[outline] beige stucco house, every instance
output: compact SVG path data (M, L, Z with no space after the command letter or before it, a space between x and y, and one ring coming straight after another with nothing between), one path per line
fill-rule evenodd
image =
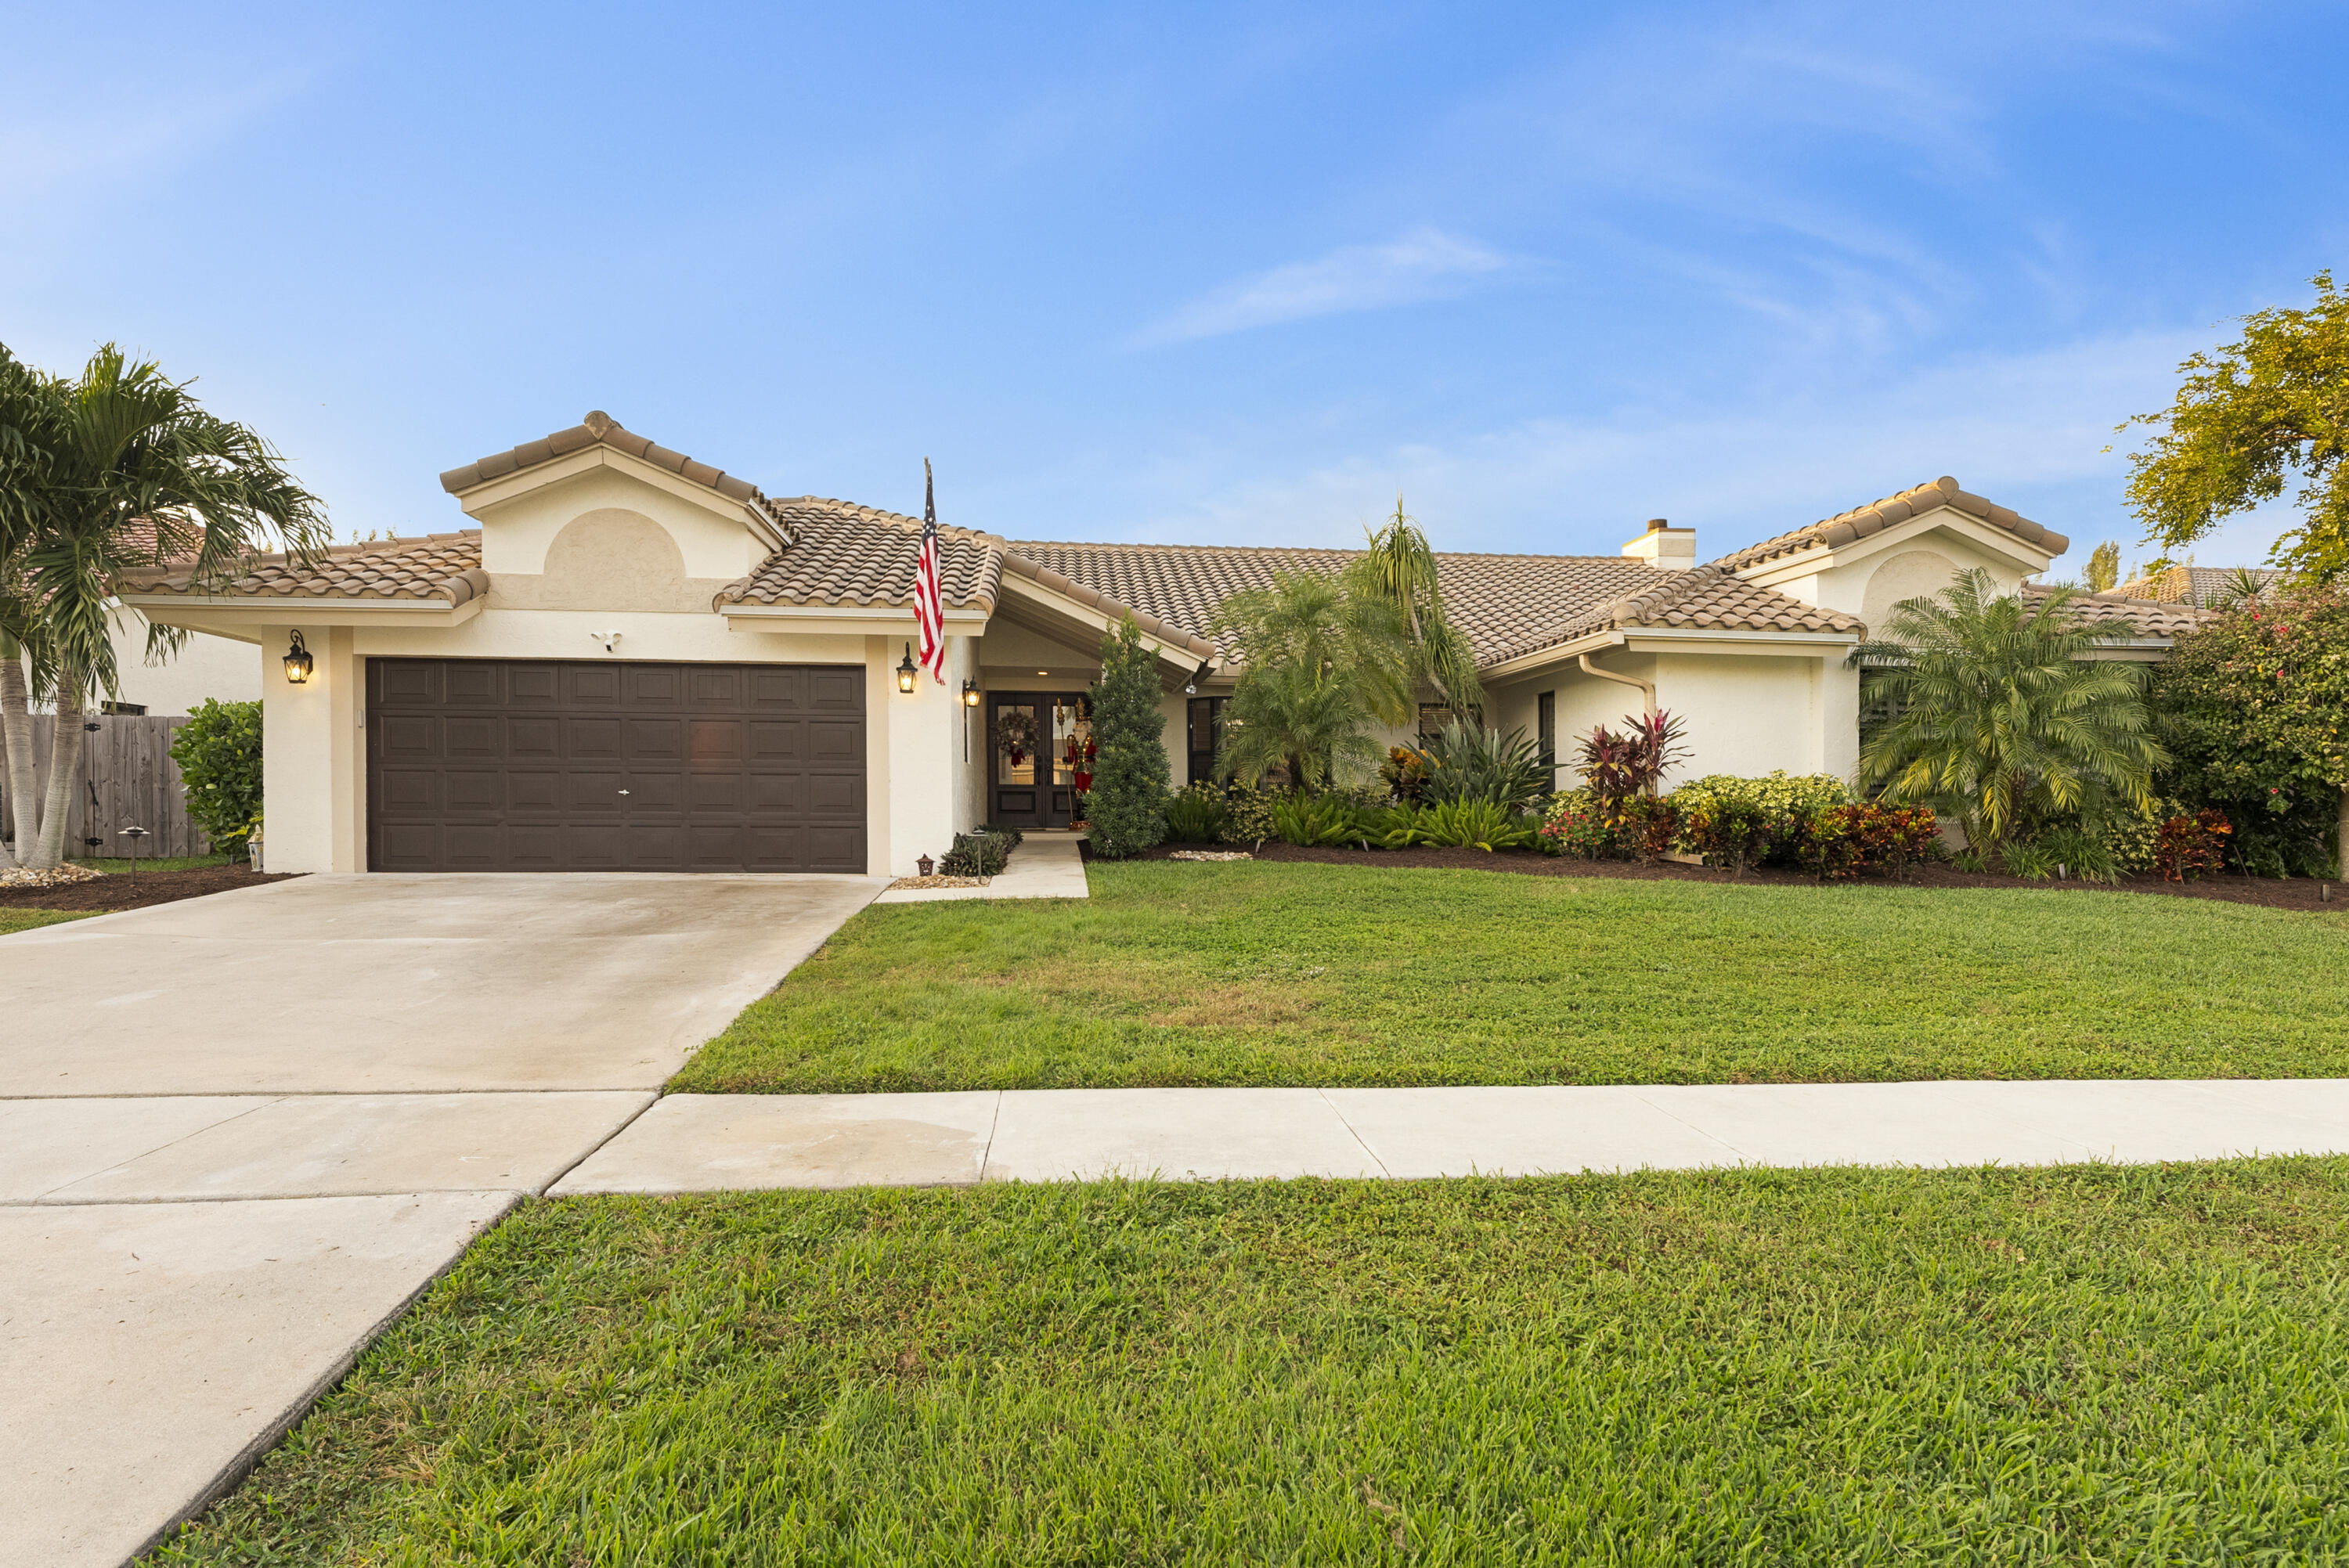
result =
M145 573L119 585L125 602L157 621L257 645L265 675L266 828L272 870L792 871L905 874L979 821L1064 825L1088 769L1086 691L1103 632L1131 614L1159 664L1172 773L1178 785L1210 772L1218 707L1240 673L1207 631L1221 600L1282 570L1336 570L1349 552L1019 541L946 529L947 680L899 679L910 643L917 520L833 500L779 497L590 414L582 424L445 473L442 484L473 525L426 537L336 547L310 567L267 557L228 587L201 590L180 573ZM1652 524L1616 557L1444 554L1446 604L1482 661L1496 721L1564 745L1577 733L1653 704L1684 716L1692 753L1686 772L1851 771L1857 753L1858 678L1847 655L1892 604L1976 565L2017 589L2066 547L2064 539L1943 479L1700 565L1695 531ZM313 665L298 686L277 673L297 638ZM2168 645L2157 628L2136 641L2148 657Z

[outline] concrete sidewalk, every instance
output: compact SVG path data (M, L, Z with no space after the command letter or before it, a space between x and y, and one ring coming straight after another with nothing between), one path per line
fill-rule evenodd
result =
M554 1194L1058 1180L1117 1175L1188 1179L1500 1175L1731 1166L2041 1164L2097 1160L2128 1162L2349 1151L2349 1079L2151 1081L1930 1082L1840 1085L1376 1088L1181 1088L795 1096L674 1095L664 1099L549 1189Z
M1013 851L1004 872L979 887L891 889L881 893L874 902L885 903L1041 898L1088 898L1089 887L1079 846L1084 836L1058 830L1026 832L1019 846Z

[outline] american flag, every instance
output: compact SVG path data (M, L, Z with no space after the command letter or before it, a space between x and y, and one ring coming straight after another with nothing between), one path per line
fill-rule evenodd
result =
M925 522L919 543L915 590L915 612L921 637L920 665L930 671L937 684L944 684L946 657L940 573L940 544L935 509L934 488L928 459L925 459Z

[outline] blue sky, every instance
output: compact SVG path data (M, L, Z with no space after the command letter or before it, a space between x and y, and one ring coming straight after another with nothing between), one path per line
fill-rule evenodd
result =
M109 337L149 353L282 446L346 531L459 527L436 472L574 422L589 407L768 488L918 511L921 458L936 461L943 518L1020 537L1345 544L1403 492L1441 548L1610 552L1650 515L1695 525L1708 554L1945 473L2074 537L2136 542L2110 427L2168 400L2177 361L2260 305L2305 301L2310 273L2349 259L2349 8L2334 5L1707 6L598 6L0 9L0 341L59 370ZM2206 564L2258 559L2284 519L2266 516L2201 549Z

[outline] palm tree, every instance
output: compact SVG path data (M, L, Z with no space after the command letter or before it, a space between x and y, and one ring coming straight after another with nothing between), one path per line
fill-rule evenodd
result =
M1369 547L1346 573L1346 586L1352 595L1387 602L1404 616L1414 657L1413 676L1433 686L1454 713L1473 718L1482 715L1483 693L1476 661L1467 641L1444 617L1435 555L1421 530L1405 513L1400 492L1393 516L1378 531L1366 531Z
M1408 623L1391 601L1352 593L1336 578L1309 573L1278 573L1272 587L1235 594L1219 608L1214 630L1236 634L1244 673L1227 710L1223 767L1226 775L1253 782L1275 767L1286 767L1294 788L1309 790L1330 782L1341 762L1373 762L1379 754L1367 731L1379 721L1400 725L1413 717L1416 688Z
M126 569L171 562L187 564L199 583L224 583L257 549L280 548L305 557L330 537L322 505L286 474L277 452L250 428L205 412L183 383L171 383L152 362L132 361L112 344L95 353L78 379L67 380L24 366L0 346L0 744L5 744L18 861L32 867L55 866L63 856L67 810L82 736L80 715L92 696L117 690L111 580ZM48 792L34 816L30 699L53 698L57 709ZM149 653L168 653L184 643L184 632L152 626Z
M1960 820L1971 849L1984 855L2054 813L2098 815L2117 799L2149 810L2152 775L2169 757L2150 737L2141 665L2092 656L2102 645L2128 634L2118 624L2088 624L2070 612L2070 593L2057 588L2033 601L2000 593L1987 571L1970 569L1937 595L1903 601L1892 612L1887 636L1860 645L1851 657L1876 665L1874 693L1888 700L1891 715L1864 740L1858 782L1892 803L1930 803Z

